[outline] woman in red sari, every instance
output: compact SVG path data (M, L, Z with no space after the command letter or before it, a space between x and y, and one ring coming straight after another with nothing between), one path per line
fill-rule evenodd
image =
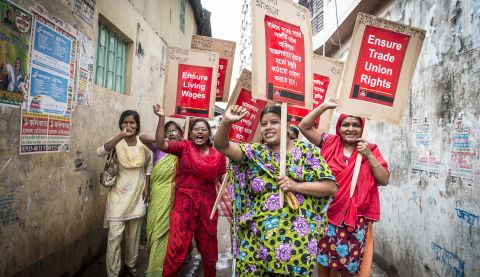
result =
M226 172L226 158L212 147L211 130L208 122L203 119L195 119L190 127L190 139L181 141L165 141L164 125L165 115L163 110L158 104L153 106L154 112L159 118L156 136L156 144L161 151L178 156L177 173L175 185L173 205L170 217L170 230L167 250L163 266L163 276L178 276L179 271L191 249L189 249L194 236L196 245L201 256L204 269L204 276L208 277L215 276L216 264L218 257L217 224L218 214L210 221L210 211L214 204L216 197L216 184Z
M364 124L363 118L341 114L335 127L336 135L328 135L313 128L315 119L328 109L334 109L337 105L337 99L332 97L315 109L303 119L299 126L301 131L308 140L321 148L321 152L337 181L339 188L327 213L329 224L326 234L319 242L319 249L317 259L319 266L319 276L329 276L331 270L339 271L342 276L351 276L359 272L363 254L365 250L368 224L380 220L380 205L378 185L388 185L390 175L387 164L376 145L368 143L365 139L361 138ZM362 159L357 184L353 195L350 199L350 186L358 152L362 155Z

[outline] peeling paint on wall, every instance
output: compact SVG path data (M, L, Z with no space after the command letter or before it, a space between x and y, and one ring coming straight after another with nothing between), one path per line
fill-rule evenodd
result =
M457 54L469 51L476 48L480 47L480 1L457 1L453 10L451 21L455 26L454 38Z
M75 153L76 157L74 161L75 169L75 171L82 170L86 170L88 168L85 160L84 159L81 151L76 151Z

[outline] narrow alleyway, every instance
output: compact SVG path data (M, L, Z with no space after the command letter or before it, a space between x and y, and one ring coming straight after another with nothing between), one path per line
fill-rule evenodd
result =
M229 224L225 217L220 217L218 225L219 255L219 259L217 263L217 277L224 277L231 276L231 262L232 258L231 251L229 229ZM190 259L183 267L180 273L180 276L191 277L203 277L203 269L201 263L201 257L195 247ZM87 268L78 275L78 277L102 277L106 276L105 267L105 255L103 255L94 262ZM141 241L139 257L137 264L139 271L143 277L148 263L148 258L144 233L142 233L142 241ZM375 264L374 263L371 277L390 277L384 271ZM317 276L315 273L313 277Z

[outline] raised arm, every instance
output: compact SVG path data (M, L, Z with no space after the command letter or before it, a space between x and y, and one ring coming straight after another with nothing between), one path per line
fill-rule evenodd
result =
M116 136L109 140L104 144L97 149L97 153L99 156L103 156L114 149L114 148L120 141L126 137L134 135L134 131L130 128L126 127L126 128L116 135Z
M214 147L220 152L234 161L240 161L243 157L243 153L238 144L230 141L228 135L229 137L229 131L232 123L239 121L247 115L248 111L243 107L235 105L231 105L226 111L220 123L214 138Z
M156 130L155 138L155 142L158 149L162 151L168 148L168 143L165 139L165 132L164 128L165 118L165 114L163 109L159 104L155 104L154 106L153 104L153 111L158 117L159 118Z
M151 143L155 143L155 137L151 135L143 134L139 136L140 141L145 145L148 147L148 145L153 144Z
M321 142L322 136L321 132L313 127L316 119L324 113L327 109L333 109L337 107L338 100L334 97L331 97L325 101L306 116L299 124L299 128L303 135L313 144L318 146Z

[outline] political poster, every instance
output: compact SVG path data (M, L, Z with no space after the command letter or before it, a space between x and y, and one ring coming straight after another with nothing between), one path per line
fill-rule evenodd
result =
M313 88L312 95L313 109L319 106L328 98L336 95L340 81L343 68L343 63L337 60L321 56L315 55L314 54L312 63L313 65ZM288 113L290 116L290 123L293 125L298 125L305 116L313 110L296 107L288 106ZM316 127L322 131L327 132L329 128L332 116L333 110L326 110L315 122Z
M227 102L229 94L233 66L235 54L236 43L232 41L223 40L197 35L192 36L191 47L193 49L207 50L209 51L218 52L220 56L219 59L219 63L217 75L216 90L216 102Z
M73 13L79 17L91 26L94 27L95 21L95 12L96 0L74 0L73 11Z
M78 31L79 50L79 54L77 74L77 78L78 82L76 88L76 105L83 106L90 106L93 88L93 82L94 60L94 46L92 41L84 34Z
M341 85L338 110L351 114L389 123L399 124L405 107L413 74L425 36L425 31L420 29L362 13L358 13L350 48Z
M312 43L310 13L308 9L291 1L285 0L252 0L251 4L252 10L252 23L253 61L252 70L253 74L252 85L253 98L270 101L281 102L309 109L312 109L312 102L308 100L312 98Z
M258 139L259 135L258 131L258 127L262 110L266 107L268 102L263 100L253 98L251 90L252 74L249 70L243 69L228 103L227 108L233 105L241 106L247 109L248 113L242 120L232 124L229 134L229 140L236 142L242 142L249 143Z
M54 27L44 23L39 20L35 20L34 25L31 60L31 71L30 86L27 110L32 111L56 115L62 115L66 114L69 107L69 88L71 85L71 73L72 53L73 48L72 39L62 34Z
M29 68L29 49L32 24L32 17L30 13L10 2L4 0L0 0L0 14L1 18L0 25L0 105L15 107L19 107L26 97L28 92Z
M174 47L169 48L165 90L163 98L163 106L167 116L184 118L188 116L192 117L213 118L216 92L217 74L219 59L219 54L215 52L191 49L183 49Z
M73 106L73 95L75 87L77 44L76 34L68 31L36 10L32 10L33 22L33 29L31 46L29 92L27 99L22 106L20 138L20 154L50 153L70 150L70 144L71 113Z

